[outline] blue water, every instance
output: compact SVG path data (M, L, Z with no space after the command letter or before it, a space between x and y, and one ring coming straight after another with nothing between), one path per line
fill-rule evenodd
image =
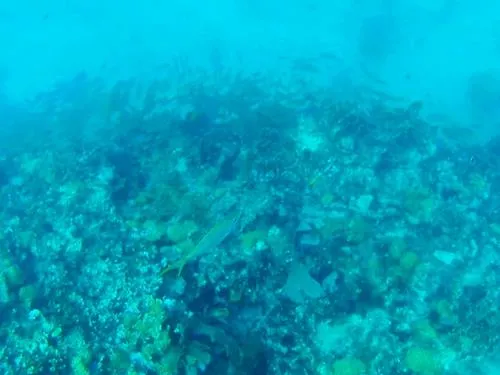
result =
M500 372L500 274L500 169L498 141L500 132L500 6L491 1L295 1L147 1L134 3L57 1L38 3L26 0L0 4L0 240L0 373L5 374L326 374L494 375ZM237 229L201 254L193 255L202 237L240 211ZM161 271L178 262L185 263L182 271L162 275Z

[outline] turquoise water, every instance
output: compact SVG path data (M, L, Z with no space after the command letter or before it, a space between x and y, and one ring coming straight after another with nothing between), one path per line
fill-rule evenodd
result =
M499 132L500 118L500 11L494 2L351 1L331 2L220 1L208 4L192 0L163 2L157 0L138 3L58 1L38 4L27 1L0 4L0 261L0 373L5 374L199 374L442 375L497 374L499 370L500 212ZM182 272L162 272L183 264Z

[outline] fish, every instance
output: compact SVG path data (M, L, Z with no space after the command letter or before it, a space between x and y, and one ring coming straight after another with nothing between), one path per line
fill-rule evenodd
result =
M217 248L235 229L239 221L241 214L240 212L232 215L216 224L206 233L192 250L187 252L180 260L171 265L166 267L160 274L163 275L174 269L178 269L178 278L180 275L185 265L190 261Z
M325 174L330 171L333 167L332 163L331 165L328 165L323 171L319 171L314 174L309 180L308 182L308 186L311 188L314 188L317 183L321 178L325 177Z

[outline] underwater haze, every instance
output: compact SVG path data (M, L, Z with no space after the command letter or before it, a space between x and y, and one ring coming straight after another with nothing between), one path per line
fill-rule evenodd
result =
M311 0L282 3L278 1L220 1L207 4L191 0L162 2L158 0L132 3L59 1L39 3L23 0L0 5L1 70L7 92L18 99L30 95L62 78L67 78L83 70L91 74L104 74L111 80L142 74L155 74L155 69L173 57L181 56L194 64L200 64L216 70L223 66L233 70L274 71L290 73L292 59L305 59L317 66L321 84L334 88L347 82L368 87L403 100L422 100L426 114L435 119L445 117L464 126L470 125L480 129L482 138L498 134L500 115L500 75L499 71L500 47L500 12L496 3L490 0L474 1L439 0L435 1L414 1L369 0L326 2ZM298 69L291 74L307 76L309 72Z
M500 375L500 5L490 0L444 0L426 1L360 0L332 1L221 0L214 2L186 0L120 2L107 0L0 1L0 335L0 375Z

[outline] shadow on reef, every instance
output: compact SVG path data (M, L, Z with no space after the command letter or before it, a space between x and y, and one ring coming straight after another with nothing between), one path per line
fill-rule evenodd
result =
M174 330L170 332L173 343L177 346L183 348L183 352L187 353L198 350L210 354L211 359L206 366L202 368L203 374L210 375L236 374L245 375L262 375L269 374L269 352L262 339L262 335L249 331L244 334L238 332L230 317L229 309L217 302L222 296L216 292L214 285L208 284L198 292L196 297L176 312L176 319L183 321L184 331L180 334ZM189 375L183 362L182 358L178 370L179 375ZM186 319L185 310L193 312L191 317Z

